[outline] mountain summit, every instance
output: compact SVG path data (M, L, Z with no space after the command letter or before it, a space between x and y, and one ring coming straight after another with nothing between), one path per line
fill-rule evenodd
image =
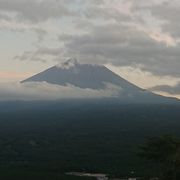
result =
M136 91L141 89L137 87L114 73L103 65L87 64L81 64L75 59L69 59L67 61L52 67L44 71L25 80L22 82L40 82L44 81L48 83L60 85L66 86L64 85L70 84L80 88L101 89L105 88L106 84L109 83L114 85L119 86L127 91Z
M87 89L99 90L107 88L108 85L112 85L116 87L117 88L119 93L118 98L119 99L124 102L134 102L132 103L141 102L155 103L168 102L175 101L175 99L171 98L164 97L145 90L141 88L140 88L124 79L113 72L106 67L102 65L86 64L81 64L75 59L70 59L65 62L52 67L44 71L25 80L21 83L28 82L46 82L51 84L55 84L63 86L67 86L69 84L83 89Z
M57 65L56 66L61 68L68 69L78 64L79 64L76 58L72 58L63 63L60 63Z

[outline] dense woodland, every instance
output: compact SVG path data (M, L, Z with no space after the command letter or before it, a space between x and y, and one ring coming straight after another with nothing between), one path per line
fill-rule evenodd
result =
M119 103L99 101L101 102L86 101L78 102L66 101L68 102L39 102L35 104L32 102L27 103L23 102L5 103L0 104L0 178L9 179L13 177L31 179L47 179L51 177L51 179L74 179L76 177L69 177L63 176L64 172L78 171L83 172L98 172L120 177L132 175L132 170L134 176L156 176L157 170L156 166L151 162L143 160L138 157L139 146L144 143L145 138L165 134L172 134L180 138L180 105L125 105Z

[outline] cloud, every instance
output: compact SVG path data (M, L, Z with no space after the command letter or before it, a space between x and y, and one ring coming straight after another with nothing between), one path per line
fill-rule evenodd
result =
M29 82L27 83L1 83L0 86L0 101L4 101L23 100L27 101L44 100L50 100L71 99L76 99L83 98L87 99L92 98L116 97L120 94L121 88L117 86L110 84L106 84L106 88L104 89L99 90L87 89L83 89L69 84L66 86L61 86L57 85L49 84L45 82Z
M58 39L65 41L65 49L68 56L74 56L82 61L94 63L104 63L102 64L110 63L114 65L123 66L139 67L141 69L152 73L158 75L169 75L177 77L180 77L180 71L179 73L180 65L179 61L180 53L180 46L168 46L163 42L159 42L153 37L147 35L147 32L141 31L138 29L128 26L121 25L117 23L112 23L107 25L101 26L94 26L91 32L81 35L61 35Z
M64 53L63 48L59 47L52 48L50 47L39 47L37 50L33 51L25 51L23 54L15 56L14 59L16 60L25 61L29 60L27 61L36 61L47 62L48 60L52 60L52 59L56 61L63 60Z
M77 16L78 16L78 12L75 11L72 6L73 0L67 0L69 1L61 0L30 0L32 1L26 0L0 0L0 30L4 30L8 31L15 32L17 31L22 33L31 32L36 33L38 42L39 43L43 41L45 35L48 36L47 32L52 33L54 29L56 29L55 25L52 20L62 20L63 18L67 18L69 17L73 18Z
M179 12L180 6L180 2L176 0L169 1L165 0L160 0L162 1L157 1L157 3L150 1L151 3L144 5L144 6L139 4L135 6L135 10L138 11L142 10L147 12L148 10L152 15L152 16L158 19L162 22L163 22L161 26L162 31L167 32L173 36L173 37L178 38L180 37L179 29L178 18L180 15L180 10Z
M67 2L67 6L65 6L65 1L61 0L30 0L32 1L26 0L12 0L14 1L8 0L0 0L0 11L11 13L14 13L17 19L22 20L27 20L36 23L43 21L45 21L51 18L57 18L65 16L71 16L75 15L69 8L68 10L68 5L69 5L71 1Z
M160 92L165 92L172 95L180 95L180 82L174 86L165 85L161 85L155 86L151 88L150 89L150 90Z
M15 57L16 60L23 60L47 62L50 61L64 61L64 58L71 57L76 57L79 61L83 62L103 64L111 64L116 66L137 68L145 72L149 72L155 75L162 76L168 76L180 78L180 65L179 61L180 53L180 40L179 25L178 21L180 5L179 0L166 1L168 0L151 0L147 1L141 0L30 0L0 0L0 29L6 28L13 31L17 30L34 32L37 34L38 46L34 47Z

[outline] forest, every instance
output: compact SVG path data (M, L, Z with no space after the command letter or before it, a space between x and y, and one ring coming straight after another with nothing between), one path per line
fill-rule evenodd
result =
M0 104L0 171L0 178L11 179L12 176L18 179L24 178L28 179L45 179L49 177L56 179L76 179L76 177L68 177L63 174L66 172L81 172L104 173L111 176L124 177L130 175L132 171L136 177L151 175L156 176L157 171L156 167L153 163L138 157L139 146L143 144L148 137L159 136L165 134L171 134L180 138L180 105L141 104L137 105L122 104L111 102L107 102L79 101L65 102L40 102L35 104L32 102L19 102Z

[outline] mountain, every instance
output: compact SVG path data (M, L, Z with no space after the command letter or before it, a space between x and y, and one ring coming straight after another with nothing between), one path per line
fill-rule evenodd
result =
M29 78L22 82L27 82L31 81L34 82L38 82L45 81L49 83L61 85L71 84L78 87L83 88L98 89L102 89L104 88L106 83L109 83L120 86L127 90L133 90L138 89L137 87L131 84L119 76L114 73L104 66L99 65L85 64L79 64L76 59L71 59L63 63L52 67L34 76Z
M157 103L172 102L177 101L177 100L173 98L169 98L158 95L155 94L151 92L138 87L119 76L110 70L106 67L102 65L86 64L82 64L78 63L76 59L69 59L69 60L61 64L52 67L44 71L25 80L21 82L23 83L28 82L44 82L44 81L48 83L66 86L68 84L70 84L77 87L85 89L89 88L90 89L98 90L105 89L108 85L112 85L119 88L118 100L119 98L123 102L128 102Z

